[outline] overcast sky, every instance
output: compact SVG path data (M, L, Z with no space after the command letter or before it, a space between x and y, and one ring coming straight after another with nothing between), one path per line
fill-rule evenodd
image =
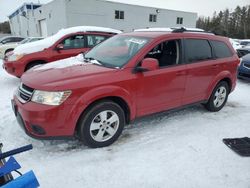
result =
M200 15L208 16L212 16L213 12L216 11L224 10L226 8L233 9L238 5L242 6L246 5L250 5L250 0L209 0L156 0L112 0L115 1L123 2L127 3L151 6L170 9L186 11L197 12L199 16ZM8 19L7 16L9 15L15 10L19 7L25 2L44 3L50 2L52 0L0 0L0 22L4 21Z

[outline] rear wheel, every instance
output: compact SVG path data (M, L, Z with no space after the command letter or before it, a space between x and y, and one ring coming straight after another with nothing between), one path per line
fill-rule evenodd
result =
M123 128L125 124L125 115L123 109L117 104L111 101L101 101L93 106L84 113L81 118L78 125L78 132L79 138L83 141L85 145L95 148L100 147L104 147L110 145L116 141L122 132Z
M221 81L215 88L212 93L208 101L205 105L206 109L213 112L216 112L222 109L226 103L228 98L229 92L229 87L227 82L223 81Z

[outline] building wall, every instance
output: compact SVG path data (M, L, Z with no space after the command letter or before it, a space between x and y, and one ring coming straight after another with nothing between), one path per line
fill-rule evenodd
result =
M197 13L178 11L133 5L119 3L100 0L55 0L34 10L27 10L27 15L29 19L19 15L17 15L10 19L11 25L11 30L14 35L27 36L41 36L41 20L46 23L47 29L47 37L55 33L60 29L75 26L83 25L108 27L121 30L127 32L140 28L155 27L178 27L182 26L189 27L195 27L197 17ZM115 19L115 10L124 11L124 19ZM149 14L153 14L157 15L157 22L149 22ZM183 24L177 24L177 17L183 17Z
M10 19L10 23L11 31L12 34L18 36L27 36L31 33L32 33L33 28L31 26L29 29L29 22L30 22L28 18L29 18L33 11L31 10L26 10L25 8L26 16L27 17L22 16L21 12L15 16Z
M49 36L55 33L62 28L65 28L67 24L66 25L65 5L64 0L55 0L51 2L33 10L29 10L25 9L24 10L26 13L26 17L22 16L22 11L21 11L13 17L10 18L10 22L11 32L13 35L24 36L22 37L33 36L42 36L41 33L40 22L41 20L45 20L47 28L47 35L46 33L44 37Z
M64 0L55 0L51 2L40 7L35 10L34 21L36 29L36 35L37 33L40 37L41 36L41 32L40 23L41 20L45 20L47 27L47 36L53 35L54 34L59 30L66 27L67 23L66 22L65 8L65 4Z
M83 1L75 0L65 0L66 5L67 25L69 27L79 25L94 25L114 28L125 31L131 31L134 29L150 27L178 27L182 26L191 27L195 27L196 23L197 15L196 13L185 12L147 7L125 4L100 0L87 0ZM125 20L119 20L115 19L115 10L119 10L124 11ZM157 14L157 22L149 22L149 14ZM177 17L183 17L183 24L177 24ZM156 11L159 10L159 13Z

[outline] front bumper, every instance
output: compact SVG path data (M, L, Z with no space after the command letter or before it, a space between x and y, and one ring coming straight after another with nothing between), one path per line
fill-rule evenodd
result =
M72 105L68 105L52 106L44 105L30 102L23 104L18 100L16 96L13 97L15 98L11 101L13 110L16 117L17 121L21 127L26 133L28 135L34 138L43 139L47 139L64 138L73 137L75 132L75 128L78 118L74 113L69 113L73 107Z
M22 75L24 71L24 67L23 67L21 62L9 62L5 60L4 59L3 64L2 66L5 71L10 74L17 77L21 77L21 75Z
M250 81L250 69L248 69L244 67L240 66L238 69L238 75L237 76L238 78Z

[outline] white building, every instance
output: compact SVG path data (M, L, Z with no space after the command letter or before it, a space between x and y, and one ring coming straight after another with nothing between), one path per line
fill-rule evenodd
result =
M12 34L24 36L48 36L54 34L60 29L74 26L83 25L98 26L109 27L127 32L140 28L155 27L178 27L182 26L189 27L195 27L197 17L197 13L188 12L171 10L166 9L143 6L127 4L103 0L55 0L47 4L42 5L36 4L25 4L9 16Z

